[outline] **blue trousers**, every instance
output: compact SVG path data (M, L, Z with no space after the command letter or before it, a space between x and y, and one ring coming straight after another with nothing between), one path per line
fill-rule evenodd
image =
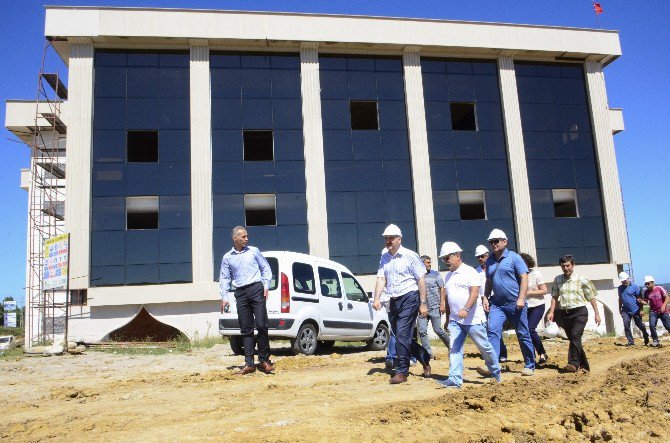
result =
M524 359L524 368L535 369L535 352L531 338L528 324L527 311L527 305L522 309L517 309L515 303L506 305L500 306L493 304L490 305L488 324L488 338L495 351L496 357L500 355L500 343L503 327L506 320L510 320L514 325L519 343Z
M390 317L391 327L395 334L396 346L396 353L398 360L396 367L396 373L402 373L406 375L409 373L409 360L411 355L415 356L420 363L429 363L431 354L414 340L413 334L419 307L419 295L418 291L412 291L398 297L390 299Z
M528 308L527 314L531 338L536 352L541 356L546 354L541 338L537 332L536 329L539 323L544 315L545 309L545 305L535 306L537 307Z
M649 315L649 320L650 332L653 340L656 342L658 341L658 337L656 329L657 323L660 318L663 325L668 332L670 332L670 314L666 313L657 313L650 310Z
M622 317L624 328L625 335L629 344L634 344L634 340L630 324L632 319L636 326L642 331L643 337L645 342L648 342L649 336L643 322L639 311L633 314L632 313L628 313L622 310L620 312ZM651 317L650 319L650 326L651 324ZM653 339L653 333L652 336Z
M471 338L477 347L487 366L493 376L500 374L500 368L496 354L487 337L487 328L485 323L474 325L464 325L449 319L448 329L450 340L450 351L449 355L450 363L449 374L448 378L460 387L463 382L463 351L464 343L467 337Z

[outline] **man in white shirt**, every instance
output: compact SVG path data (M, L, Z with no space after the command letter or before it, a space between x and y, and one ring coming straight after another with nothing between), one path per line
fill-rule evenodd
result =
M494 350L488 340L485 314L479 292L480 283L480 277L475 269L462 262L461 254L462 250L455 242L446 242L441 246L440 257L449 267L450 271L445 275L445 285L450 314L449 315L448 329L450 334L450 371L447 379L439 382L440 386L448 388L460 388L463 382L463 353L465 338L470 337L478 348L493 378L500 383L500 367Z
M395 375L391 378L390 383L395 384L406 382L409 371L410 354L415 356L423 365L423 377L430 377L431 369L429 364L430 354L414 340L413 333L418 313L424 318L428 313L425 277L426 270L418 255L414 252L401 246L402 234L399 228L392 223L385 230L383 234L387 251L381 256L378 270L373 307L376 311L382 308L380 297L383 290L390 298L390 316L391 327L395 334L397 362Z

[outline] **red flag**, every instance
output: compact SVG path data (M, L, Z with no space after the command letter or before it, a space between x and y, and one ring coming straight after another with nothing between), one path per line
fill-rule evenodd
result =
M600 3L594 3L593 6L594 6L594 10L596 14L601 14L603 13L603 9Z

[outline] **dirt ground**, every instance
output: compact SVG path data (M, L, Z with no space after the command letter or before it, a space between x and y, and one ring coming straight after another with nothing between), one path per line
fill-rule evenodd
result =
M594 338L585 343L592 370L590 374L562 374L556 369L566 363L567 341L557 339L546 341L550 362L533 377L520 377L521 356L515 340L510 341L510 358L500 386L479 376L474 369L483 363L471 344L466 345L466 382L461 390L440 389L435 382L449 373L447 349L436 343L432 379L421 378L421 365L412 367L408 383L389 386L382 352L368 352L359 347L336 347L324 354L309 357L289 355L288 349L272 349L277 373L269 376L258 372L241 377L233 375L244 359L233 355L226 344L179 355L119 355L90 351L80 356L42 357L0 361L0 409L3 413L0 440L11 441L110 441L206 440L229 441L448 441L499 442L588 441L670 441L670 409L668 371L670 367L670 340L661 349L616 347L614 338Z

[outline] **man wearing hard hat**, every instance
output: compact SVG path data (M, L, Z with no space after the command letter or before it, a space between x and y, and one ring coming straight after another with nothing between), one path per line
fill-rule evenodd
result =
M480 278L480 285L479 292L482 299L484 298L486 279L486 262L490 254L487 248L483 245L478 245L475 250L475 257L480 264L476 269ZM508 353L506 345L502 337L501 336L498 361L502 363L507 361Z
M486 317L479 293L480 278L474 268L462 262L461 254L462 250L455 242L444 242L441 248L440 257L449 266L449 270L445 276L446 297L449 307L448 327L450 339L450 351L449 355L450 363L448 379L438 382L442 387L451 388L460 388L463 382L463 350L465 339L469 336L478 348L488 368L489 373L496 381L500 383L500 369L497 356L487 337Z
M620 272L618 276L621 284L618 288L619 302L619 309L623 320L624 330L627 341L626 346L634 346L634 338L631 329L631 319L642 332L645 346L649 344L649 335L647 332L641 316L641 304L643 304L642 295L642 289L637 285L630 281L629 275L625 272Z
M489 311L489 327L488 338L496 353L499 357L499 345L505 320L509 320L513 323L524 359L524 368L521 375L528 376L533 376L535 365L535 353L528 325L526 295L528 283L528 268L520 255L507 249L507 236L501 229L493 229L488 239L493 251L486 263L486 282L485 295L488 299ZM488 302L484 301L485 307Z
M662 286L655 285L654 277L650 275L645 275L644 282L646 288L644 292L644 300L649 303L649 323L652 340L652 347L660 347L656 328L659 318L668 332L670 332L670 313L668 312L670 308L670 298Z
M413 335L417 314L425 317L428 313L425 278L426 270L417 253L401 246L402 236L401 230L395 224L390 224L382 234L385 240L386 252L381 256L377 275L373 307L376 311L382 308L380 297L383 290L390 299L390 316L391 328L395 333L397 362L394 376L390 380L391 385L406 382L409 371L410 355L414 356L423 364L423 377L430 377L431 373L430 360L430 354L414 340Z

